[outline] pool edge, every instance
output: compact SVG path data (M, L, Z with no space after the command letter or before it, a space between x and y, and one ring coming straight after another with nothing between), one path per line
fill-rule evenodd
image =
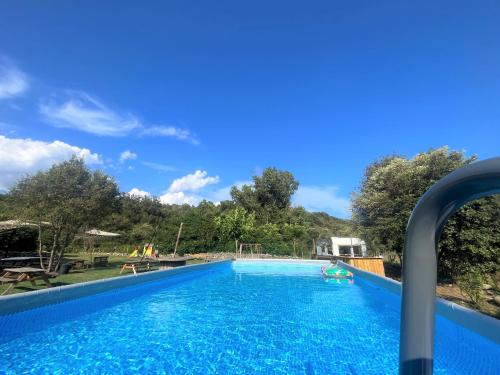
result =
M478 334L500 345L500 321L494 318L468 308L438 297L436 297L436 310L437 314ZM340 266L349 270L355 274L397 295L401 296L401 283L395 280L375 274L371 272L360 269L347 264L341 261L337 261Z
M4 296L0 296L0 316L19 312L44 306L63 302L111 290L135 285L158 280L185 273L212 268L225 263L230 263L231 259L217 261L183 266L165 270L160 270L103 279L84 282L21 293L13 294Z

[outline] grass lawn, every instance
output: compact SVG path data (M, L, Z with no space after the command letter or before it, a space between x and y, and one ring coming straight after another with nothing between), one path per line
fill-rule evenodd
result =
M132 270L127 269L120 275L120 269L123 264L131 259L127 257L113 256L109 256L109 266L100 268L92 268L84 270L71 270L68 274L59 276L50 280L51 284L55 286L60 286L107 278L129 275L133 273ZM13 294L47 288L46 287L42 280L37 281L37 286L33 286L29 281L18 283L16 286L9 294ZM85 259L89 264L89 254L70 254L66 256L69 259L74 258ZM203 260L194 259L188 261L187 264L201 263ZM0 293L2 293L10 284L0 285ZM158 267L152 267L152 271L158 269Z

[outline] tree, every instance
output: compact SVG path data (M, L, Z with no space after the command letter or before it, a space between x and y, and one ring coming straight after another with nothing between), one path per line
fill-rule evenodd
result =
M245 185L240 189L234 186L231 190L231 195L234 202L248 210L259 213L262 217L262 221L266 223L272 222L274 218L279 217L291 204L291 198L299 186L298 182L290 172L286 171L281 171L273 167L269 167L264 170L261 176L253 176L253 185Z
M411 160L401 156L390 156L382 159L368 166L365 172L360 191L354 195L352 205L354 222L360 226L365 234L374 245L380 248L381 252L392 250L399 254L402 254L406 224L413 209L420 196L434 183L448 173L472 161L474 159L466 159L461 152L451 152L446 147L417 155Z
M231 187L230 193L234 203L239 206L250 212L257 212L260 210L261 206L257 199L257 196L253 185L242 185L241 189L235 186Z
M80 195L71 194L87 190L85 181L91 176L96 190L106 189L110 178L101 172L82 171L67 173L60 170L71 167L59 165L49 171L20 182L10 194L0 195L0 218L4 220L19 217L32 221L46 221L55 224L59 221L48 217L59 217L69 209L76 215L68 214L64 228L43 229L41 238L45 248L50 250L57 248L53 253L52 268L56 268L59 250L67 242L76 251L83 241L78 237L72 241L75 233L97 225L100 229L123 234L112 242L112 245L121 244L124 252L129 252L138 245L153 240L160 252L170 252L174 247L180 223L185 223L178 253L223 250L233 241L253 242L262 244L263 250L277 254L289 255L311 244L313 238L349 233L349 221L334 218L325 213L310 213L301 207L291 207L291 199L299 184L290 172L280 171L275 168L267 168L262 175L254 176L254 183L232 190L232 200L223 201L218 205L205 201L196 206L163 204L155 197L135 197L123 193L116 196L116 186L112 185L112 195L84 193L88 198L80 199ZM236 233L228 234L216 225L216 218L223 216L225 220L232 217L237 222L241 211L233 211L238 208L245 211L244 218L251 218L251 229L243 231L241 236ZM12 250L16 245L10 236L3 236L3 246ZM295 224L305 226L306 234L295 234ZM67 162L74 167L79 161ZM103 243L101 249L111 244ZM71 199L62 198L66 193ZM293 226L285 229L285 223ZM41 201L38 196L46 196ZM52 233L56 233L55 243ZM73 210L75 205L81 208Z
M452 151L444 147L416 155L412 160L401 156L390 156L379 160L367 167L360 190L353 197L352 205L354 222L369 243L383 253L394 250L401 258L404 242L406 226L412 211L420 197L438 180L454 170L474 161L476 157L466 158L462 152ZM481 263L485 272L491 272L498 263L498 256L494 254L500 243L499 217L500 204L492 197L481 199L471 203L454 214L445 226L439 246L439 277L454 278L453 272L472 264Z
M470 275L474 276L478 273L483 275L492 274L500 268L500 194L471 202L465 206L450 218L444 229L439 242L438 265L440 274L445 277L456 280L463 279L463 275Z
M253 213L249 213L244 209L240 207L237 207L216 217L214 221L216 229L219 235L219 238L224 241L231 239L235 241L235 250L238 251L238 242L246 237L253 231L255 222L255 216Z
M296 247L297 241L303 238L304 238L307 233L307 228L303 225L296 223L285 223L283 229L284 234L284 238L287 240L292 241L293 247L293 255L296 256Z
M467 271L457 276L457 283L460 288L461 292L464 296L468 297L471 303L475 308L480 309L484 302L484 298L483 285L488 281L484 273L480 269L474 268L469 268Z
M99 224L103 218L117 209L119 192L115 181L100 171L91 172L85 165L83 160L73 157L72 159L53 166L48 171L42 171L19 181L10 192L15 201L21 215L26 220L47 223L51 230L52 236L49 262L46 270L50 272L56 270L68 245L80 230ZM41 254L41 242L39 250Z
M275 254L279 253L288 254L289 252L289 248L283 241L279 225L274 223L267 223L257 226L256 226L252 234L253 237L252 242L259 243L261 244L265 253Z
M210 202L204 200L196 207L189 207L182 219L185 229L182 236L182 252L188 251L191 252L203 252L216 246L217 232L215 224L215 219L218 213L218 209L216 205Z

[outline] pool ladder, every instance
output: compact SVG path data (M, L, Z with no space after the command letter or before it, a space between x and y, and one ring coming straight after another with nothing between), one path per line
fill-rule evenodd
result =
M448 218L466 203L484 196L500 193L500 157L470 164L451 173L440 180L429 189L420 199L412 213L407 226L403 257L403 276L399 370L401 375L426 374L433 374L434 327L435 313L435 297L437 273L437 244L443 228Z

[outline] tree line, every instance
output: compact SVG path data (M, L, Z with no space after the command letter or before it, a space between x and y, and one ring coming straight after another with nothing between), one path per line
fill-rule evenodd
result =
M463 152L451 150L445 147L417 154L412 159L399 155L393 155L381 158L368 166L364 173L360 188L352 197L353 224L358 232L367 242L372 251L383 254L391 253L401 259L403 250L405 231L410 215L418 200L432 185L447 174L476 160L476 156L466 157ZM443 281L454 281L476 293L483 284L493 279L498 283L500 264L500 195L495 195L470 202L449 218L445 226L438 244L438 277Z
M173 250L178 229L181 221L184 225L178 253L214 252L235 252L240 243L260 243L263 252L271 254L309 257L313 249L313 239L335 234L350 235L350 223L323 213L311 213L300 207L291 206L292 197L299 184L291 173L273 168L266 168L261 175L253 177L252 184L231 188L231 199L217 204L204 200L196 206L163 204L155 197L138 197L120 192L114 179L100 171L91 171L81 159L74 158L22 179L6 194L0 196L0 219L4 220L16 218L39 224L43 236L36 243L37 249L49 252L54 261L61 258L67 250L80 250L85 245L81 234L93 228L122 234L114 240L100 244L103 250L125 252L152 240L164 255Z
M43 234L35 246L51 253L54 259L60 258L67 249L81 249L84 245L80 234L91 227L122 234L116 240L101 245L104 249L125 252L152 239L162 253L168 253L173 250L179 225L183 222L184 226L179 253L216 252L236 252L240 243L260 243L264 252L271 254L309 257L313 249L313 240L334 236L356 236L366 239L370 253L402 257L405 228L412 210L423 193L438 180L454 170L475 161L476 157L466 157L463 152L440 148L420 153L412 158L399 155L392 155L380 158L366 167L360 186L352 195L352 220L342 220L320 212L310 212L292 205L293 196L300 184L290 172L267 167L260 175L253 176L252 183L231 189L231 199L217 204L204 200L196 206L184 205L164 205L155 197L136 197L120 192L114 179L101 171L91 171L82 160L76 158L54 165L49 169L21 179L8 193L0 196L0 220L17 218L42 223ZM451 217L445 227L439 242L439 278L458 282L462 276L473 277L495 276L499 271L500 243L500 196L493 196L471 202ZM0 235L0 246L6 247L6 236L3 231Z

